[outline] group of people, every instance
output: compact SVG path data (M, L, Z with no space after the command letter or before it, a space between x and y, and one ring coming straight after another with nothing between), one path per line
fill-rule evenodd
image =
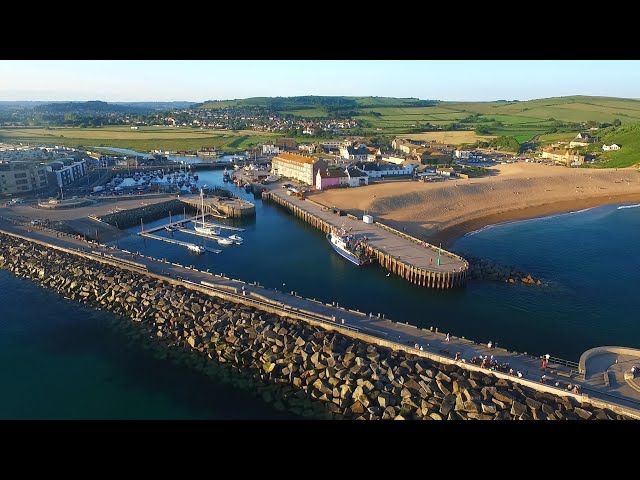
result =
M580 392L580 386L577 384L568 384L566 388L566 390L570 392L575 394L579 394ZM559 387L559 382L556 382L556 386Z
M502 363L498 362L496 358L492 355L490 357L486 356L476 356L472 357L471 362L473 364L478 365L482 368L488 369L492 371L498 371L504 373L510 373L514 371L511 369L509 363Z

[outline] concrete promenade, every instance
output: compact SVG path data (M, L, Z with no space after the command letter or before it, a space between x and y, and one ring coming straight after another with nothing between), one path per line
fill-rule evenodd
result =
M541 370L541 358L500 348L493 348L463 338L451 336L448 342L445 336L446 332L436 332L387 319L375 312L361 312L349 310L343 306L326 304L255 284L250 284L221 275L202 271L106 246L92 244L70 237L58 237L55 232L12 223L1 217L0 231L11 234L16 234L57 247L82 251L82 255L92 257L99 261L111 261L122 267L149 273L173 283L183 283L188 287L206 289L210 294L230 296L239 302L262 308L266 306L273 310L290 317L322 323L327 327L376 343L449 363L457 363L471 369L480 370L479 366L470 364L471 357L493 356L501 363L508 363L515 372L520 371L524 377L509 376L510 380L562 395L570 395L582 400L593 399L634 410L633 414L640 419L640 392L625 383L615 381L605 386L602 375L581 375L575 370L552 360L544 371ZM580 385L581 395L568 393L565 388L568 383ZM542 374L546 376L545 385L540 385ZM459 352L459 360L454 362L454 355ZM496 372L497 376L508 376Z

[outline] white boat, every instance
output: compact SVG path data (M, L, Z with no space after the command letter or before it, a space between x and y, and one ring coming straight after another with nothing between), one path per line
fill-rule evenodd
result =
M241 243L243 242L243 238L238 235L234 234L235 235L230 235L228 238L232 240L237 243Z
M190 251L194 253L201 254L205 252L205 248L201 246L192 244L189 244L187 247L189 251Z
M227 238L222 237L222 238L217 239L218 244L223 245L233 245L234 243L234 241Z
M201 226L196 225L194 228L196 232L197 232L204 235L213 236L217 236L220 234L220 230L216 228Z
M164 227L166 231L171 232L173 232L177 230L177 228L171 223L173 223L171 217L171 212L169 212L169 224Z
M344 258L356 265L360 266L367 265L372 263L372 258L368 256L366 249L367 249L367 239L357 239L355 236L348 233L343 229L334 229L325 235L334 250Z
M221 229L205 225L204 206L204 202L203 189L200 189L202 206L201 205L202 217L202 225L198 227L197 222L194 227L195 231L201 234L214 237L220 235L220 230Z

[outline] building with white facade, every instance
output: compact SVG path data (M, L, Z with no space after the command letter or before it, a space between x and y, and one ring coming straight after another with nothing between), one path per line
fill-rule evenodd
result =
M611 151L620 150L621 148L621 146L617 144L606 145L606 144L602 146L602 150L605 151Z
M62 187L68 185L81 178L86 176L88 172L86 160L77 160L70 158L65 158L49 162L46 167L47 171L51 173L55 177L58 187Z
M280 147L273 144L263 144L262 147L262 153L265 155L276 155L280 153L281 153L281 151Z

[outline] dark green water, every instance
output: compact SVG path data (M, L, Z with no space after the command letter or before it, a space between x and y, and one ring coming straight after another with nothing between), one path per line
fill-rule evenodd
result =
M2 384L0 399L0 419L266 419L289 418L253 396L225 384L219 384L190 369L155 359L142 348L126 346L126 338L109 327L107 321L111 315L68 300L58 294L45 290L29 280L15 278L10 272L0 271L0 377Z
M121 247L262 284L373 313L383 312L388 318L447 331L483 342L490 340L513 349L577 360L582 351L594 346L610 344L640 347L640 325L636 311L637 291L640 280L640 208L599 207L587 211L495 226L460 239L455 247L460 253L488 257L523 268L552 282L545 288L472 281L465 289L439 292L413 286L377 267L357 268L334 253L321 233L274 205L264 205L257 199L257 218L237 223L247 230L239 234L246 240L242 246L223 247L220 254L191 255L185 248L134 236L118 243ZM107 328L107 315L68 301L28 281L15 279L10 273L0 272L0 369L4 386L0 404L0 418L281 418L281 414L246 393L148 356L144 352L124 347L123 337ZM220 171L200 172L200 184L222 184ZM175 232L174 236L192 242L205 242L201 238ZM253 199L242 190L236 190L243 197ZM162 219L147 226L164 223Z

